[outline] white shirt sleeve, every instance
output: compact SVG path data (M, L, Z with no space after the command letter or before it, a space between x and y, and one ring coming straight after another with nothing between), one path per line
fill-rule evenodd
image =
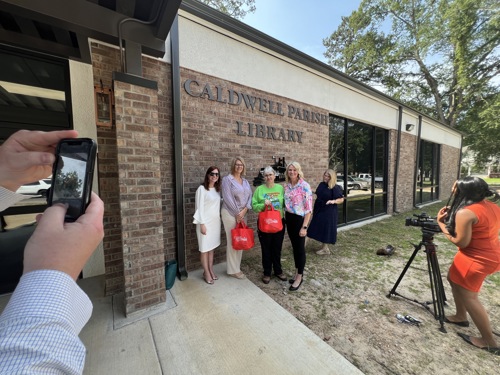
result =
M53 374L82 374L85 361L86 350L78 335L91 316L92 310L92 305L88 296L84 293L70 276L62 272L53 270L38 270L23 275L7 306L0 317L0 374L48 373Z
M5 188L0 186L0 212L20 201L27 198L27 196L13 192Z

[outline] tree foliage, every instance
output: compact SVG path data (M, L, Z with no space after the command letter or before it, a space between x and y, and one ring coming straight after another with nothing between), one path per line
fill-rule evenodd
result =
M381 89L390 95L431 116L453 127L468 128L466 123L474 117L466 114L470 111L476 111L485 127L490 129L493 110L488 107L492 100L491 93L499 93L500 57L500 2L496 0L363 0L357 10L347 17L343 17L341 24L331 36L323 40L329 64L357 79ZM500 138L497 127L496 139Z
M255 0L197 0L208 5L236 19L243 19L247 13L253 13L256 9L255 4Z

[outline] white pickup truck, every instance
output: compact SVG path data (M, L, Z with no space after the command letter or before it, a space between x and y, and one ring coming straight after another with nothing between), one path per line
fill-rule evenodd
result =
M375 177L374 180L374 186L377 188L383 188L383 178L381 177ZM372 177L371 174L367 173L359 173L357 177L371 182L372 181Z

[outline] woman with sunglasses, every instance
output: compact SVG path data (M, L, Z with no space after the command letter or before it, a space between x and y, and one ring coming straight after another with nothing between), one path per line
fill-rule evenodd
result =
M244 177L246 170L244 159L240 157L236 157L231 164L231 173L222 179L222 196L223 202L221 211L221 215L226 234L227 244L227 272L229 276L239 279L244 279L245 275L241 272L240 268L242 256L242 251L234 250L232 246L231 230L236 227L236 224L244 220L246 214L251 208L252 191L249 183Z
M485 198L493 196L495 201L499 198L498 194L490 190L486 182L478 177L466 177L456 181L453 187L451 206L445 206L438 212L437 219L440 228L448 240L458 247L458 251L448 272L448 280L451 286L456 308L456 314L445 318L445 322L454 324L463 327L468 327L467 312L480 332L481 337L472 337L463 333L457 334L469 344L500 356L500 349L493 334L488 314L478 298L478 294L486 277L500 270L500 243L499 239L500 223L500 207Z
M193 224L196 224L196 231L200 254L201 263L204 271L203 276L206 283L213 284L218 278L213 269L214 251L221 243L221 238L220 234L221 228L220 208L221 202L221 194L220 196L221 185L219 175L219 167L212 166L207 169L203 184L197 189L195 197L195 212Z
M275 233L268 233L258 230L259 241L261 245L263 272L262 283L269 284L272 272L274 268L274 275L279 279L283 281L287 280L286 276L283 272L281 264L281 253L285 230L283 209L284 205L284 189L282 185L275 183L276 172L271 166L267 166L263 172L265 184L258 186L253 194L252 203L253 210L258 213L264 211L268 206L272 206L276 210L280 212L283 229Z

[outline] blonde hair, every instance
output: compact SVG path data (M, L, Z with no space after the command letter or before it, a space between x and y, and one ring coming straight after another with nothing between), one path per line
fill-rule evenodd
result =
M299 163L295 161L294 161L292 162L291 162L287 165L285 177L287 183L291 182L288 175L289 167L292 166L297 170L298 178L299 180L304 178L304 176L301 167Z
M333 189L337 182L337 176L335 171L331 169L327 169L324 173L330 175L330 179L327 185L329 189Z
M243 170L241 174L242 176L245 175L246 171L246 164L243 158L239 156L234 158L231 164L231 174L235 175L234 174L236 170L235 164L236 166L237 161L240 161L243 165Z

